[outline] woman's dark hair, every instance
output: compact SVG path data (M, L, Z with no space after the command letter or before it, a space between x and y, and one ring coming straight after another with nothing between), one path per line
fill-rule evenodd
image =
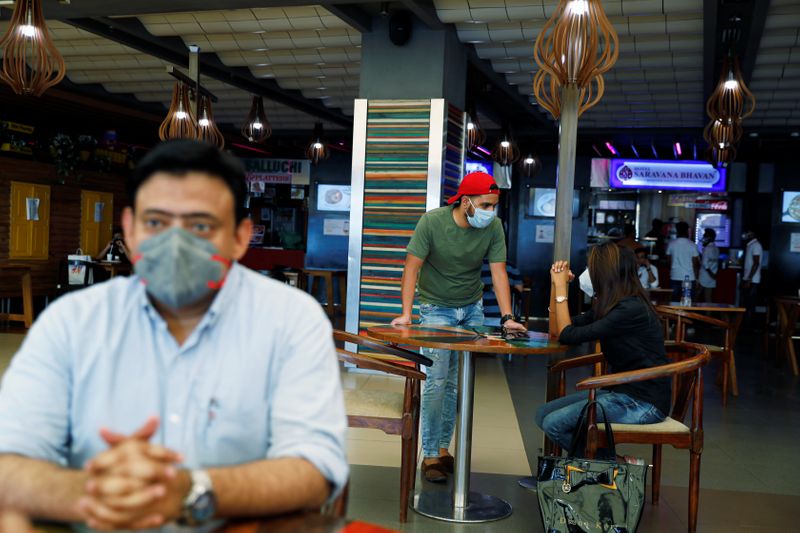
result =
M629 248L621 248L614 243L606 243L591 248L588 257L588 264L589 274L596 297L594 309L595 320L603 317L624 298L634 296L640 298L651 311L655 312L648 295L643 288L638 276L638 265L633 251Z
M154 174L162 172L181 177L190 172L201 172L220 179L227 185L233 195L235 211L235 220L237 225L248 216L245 206L247 192L244 166L234 156L222 152L214 146L207 143L190 140L174 140L160 143L141 160L133 172L128 182L128 191L131 205L135 206L136 195L140 187Z

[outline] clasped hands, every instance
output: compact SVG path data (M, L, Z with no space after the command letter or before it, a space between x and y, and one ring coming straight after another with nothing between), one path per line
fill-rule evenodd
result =
M556 261L552 266L550 271L551 279L551 284L555 287L566 287L568 283L574 280L575 276L570 269L568 261Z
M159 425L159 419L154 417L150 419L132 435L126 436L101 428L100 435L110 448L87 462L84 469L88 475L83 494L78 503L79 512L88 526L96 530L135 529L155 528L179 518L183 500L190 490L191 482L187 472L176 467L184 460L179 453L149 442Z

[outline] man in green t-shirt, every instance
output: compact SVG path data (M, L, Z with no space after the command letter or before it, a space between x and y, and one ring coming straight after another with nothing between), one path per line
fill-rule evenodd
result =
M525 327L513 319L509 284L506 269L506 245L501 221L496 218L495 208L499 200L499 190L492 176L482 172L474 172L464 177L456 195L449 199L447 206L432 210L422 216L408 245L402 283L402 315L392 321L393 326L411 324L414 294L418 284L421 324L472 327L482 325L484 320L482 299L483 293L481 270L484 258L488 258L494 287L502 317L501 324L507 330L526 331ZM428 368L421 401L421 419L424 460L422 466L425 479L435 482L446 481L446 474L453 472L453 459L448 450L455 426L457 394L458 360L453 351L422 349L435 363Z

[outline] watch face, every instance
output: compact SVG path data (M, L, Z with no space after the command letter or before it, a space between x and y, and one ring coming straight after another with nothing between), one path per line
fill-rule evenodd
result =
M214 515L216 511L216 503L214 495L212 492L205 492L198 497L192 505L191 510L192 517L195 522L202 523L211 519Z

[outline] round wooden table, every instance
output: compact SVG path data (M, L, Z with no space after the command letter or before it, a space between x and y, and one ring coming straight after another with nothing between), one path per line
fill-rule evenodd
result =
M379 326L368 328L368 335L393 344L457 351L459 359L457 422L456 428L454 481L452 494L444 491L421 491L414 496L412 507L418 513L428 517L451 522L466 523L486 522L505 518L511 514L512 508L509 503L495 496L470 491L470 469L474 384L474 353L525 355L549 354L566 351L568 347L551 340L546 333L531 333L531 339L508 341L497 338L491 338L475 331L453 327L411 325L407 326Z

